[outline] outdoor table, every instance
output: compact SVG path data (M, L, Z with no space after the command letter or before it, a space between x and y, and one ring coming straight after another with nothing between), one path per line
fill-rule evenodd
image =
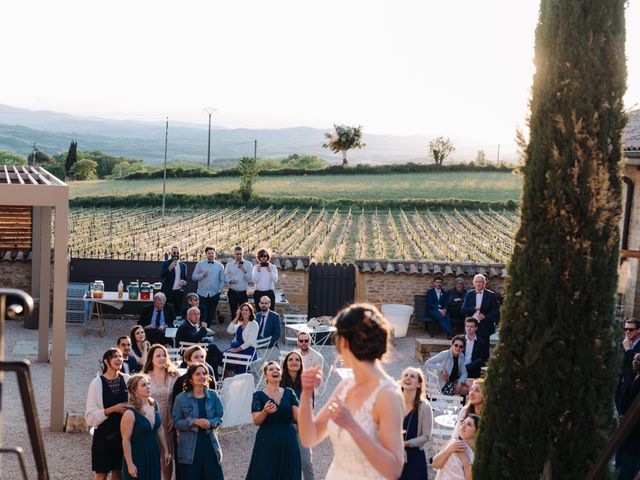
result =
M453 414L442 414L444 415L439 415L434 418L434 421L439 425L446 428L450 429L454 429L456 425L457 421L457 416Z
M353 369L349 368L340 367L335 369L336 372L338 376L342 379L353 376Z
M104 337L104 320L102 312L102 305L109 305L119 310L122 309L125 303L140 303L147 304L153 302L153 298L146 300L134 299L136 300L129 299L127 292L124 292L122 298L118 298L118 291L104 291L102 298L94 298L86 295L83 299L85 305L89 304L89 308L85 308L85 318L83 335L87 335L90 321L93 317L97 319L100 330L100 335Z
M325 346L330 337L329 333L330 334L338 330L335 326L327 326L323 325L315 327L310 327L306 324L290 324L286 327L293 330L297 333L304 332L309 334L312 345L316 345L320 351L324 345ZM322 333L326 333L326 334L319 343L316 340L318 334L324 334Z

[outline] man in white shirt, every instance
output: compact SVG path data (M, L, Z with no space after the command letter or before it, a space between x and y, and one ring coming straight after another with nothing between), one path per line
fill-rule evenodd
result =
M324 357L310 346L310 335L304 331L297 334L297 344L302 358L303 366L305 371L313 368L317 365L324 366Z
M465 358L465 366L467 370L468 378L467 382L470 389L473 379L480 378L481 370L485 365L489 358L489 351L488 344L481 339L477 337L476 332L478 325L478 321L472 317L468 317L465 321L465 348L464 352Z
M254 283L254 300L256 312L260 309L259 303L262 296L267 295L271 301L271 305L275 307L276 303L275 298L275 285L278 281L278 274L276 266L269 262L271 255L269 251L263 248L259 250L256 255L259 263L253 267L252 274L252 279Z
M473 280L474 290L469 291L465 296L461 310L464 315L471 316L479 321L479 325L477 335L488 344L490 340L490 336L495 332L495 328L499 321L500 317L500 308L497 299L496 294L492 291L485 288L486 280L483 274L476 274Z
M202 321L212 325L217 321L216 311L220 297L220 293L223 291L226 278L224 271L224 266L219 262L215 260L215 251L213 247L207 246L205 250L207 258L197 263L191 278L198 283L197 293L200 299L200 309L202 313Z
M248 283L252 281L252 266L251 262L243 258L243 248L240 246L236 246L233 253L234 257L232 261L228 261L225 268L225 272L228 284L228 301L231 314L231 318L235 318L239 306L248 301L248 297L247 293Z

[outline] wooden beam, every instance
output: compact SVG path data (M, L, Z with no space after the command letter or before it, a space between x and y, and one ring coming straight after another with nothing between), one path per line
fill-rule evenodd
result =
M621 257L632 258L636 258L640 259L640 250L621 250L620 255Z

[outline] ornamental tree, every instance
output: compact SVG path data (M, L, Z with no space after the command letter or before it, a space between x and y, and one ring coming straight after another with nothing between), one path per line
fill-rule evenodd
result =
M560 479L584 478L611 434L615 385L618 373L617 352L613 331L618 259L618 227L621 211L619 162L621 158L621 136L625 122L622 99L626 86L624 0L542 0L535 40L535 73L530 106L530 136L525 156L522 213L506 286L496 358L490 363L484 394L485 405L479 431L473 478L477 480L556 478Z
M434 161L437 166L441 166L446 157L455 150L453 143L450 138L446 137L440 136L431 141L428 146L429 155Z
M366 146L366 144L362 142L362 126L352 127L345 125L334 125L334 131L325 133L326 140L322 146L331 150L335 153L341 153L343 166L348 164L347 155L347 151L353 148L362 148Z

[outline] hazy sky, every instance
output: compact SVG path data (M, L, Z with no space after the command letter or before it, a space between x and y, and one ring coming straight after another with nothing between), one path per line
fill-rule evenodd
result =
M441 134L480 140L489 144L512 143L516 126L523 126L533 71L533 43L539 0L326 0L320 1L288 0L190 1L138 0L98 2L83 0L32 1L18 0L0 4L3 69L0 79L0 103L21 107L110 117L149 120L165 119L207 122L203 107L216 106L213 123L229 127L279 127L304 125L325 128L334 123L362 124L368 133ZM628 107L640 101L640 5L632 0L627 11L628 92L625 99Z

